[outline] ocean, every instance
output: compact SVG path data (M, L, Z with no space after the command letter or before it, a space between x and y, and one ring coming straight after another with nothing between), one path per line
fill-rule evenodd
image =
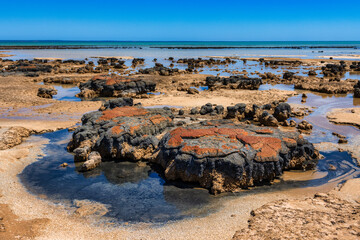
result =
M11 55L15 55L9 58L16 60L22 58L31 59L37 57L49 57L71 59L82 59L97 56L126 56L147 58L190 57L223 56L246 57L283 57L306 58L329 58L329 56L335 56L339 59L357 59L360 55L360 41L225 41L220 41L216 42L212 41L35 41L3 41L0 41L0 51L6 51Z

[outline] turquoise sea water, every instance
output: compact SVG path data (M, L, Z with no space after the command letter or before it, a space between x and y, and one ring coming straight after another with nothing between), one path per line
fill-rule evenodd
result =
M158 47L162 46L167 47L179 47L183 46L190 47L349 47L360 48L360 41L56 41L58 40L40 41L34 40L32 41L0 41L0 46L85 46L108 47Z
M8 58L15 60L20 59L45 58L82 59L102 56L111 57L118 57L125 56L129 57L145 58L146 62L151 62L153 58L162 59L171 57L178 58L192 58L212 56L242 57L249 58L269 57L310 58L327 59L331 56L338 56L337 59L344 59L355 60L354 56L360 57L360 41L288 41L284 42L280 41L226 42L210 42L188 41L177 42L175 41L149 41L145 42L133 41L120 41L116 42L112 41L0 41L0 51L4 51L13 56ZM33 46L42 47L42 49L16 49L20 46L26 47Z

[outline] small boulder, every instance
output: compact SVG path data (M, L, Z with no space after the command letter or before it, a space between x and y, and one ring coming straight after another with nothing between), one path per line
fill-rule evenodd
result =
M38 91L37 95L38 97L47 98L52 98L54 97L52 96L57 94L57 90L53 88L39 88Z

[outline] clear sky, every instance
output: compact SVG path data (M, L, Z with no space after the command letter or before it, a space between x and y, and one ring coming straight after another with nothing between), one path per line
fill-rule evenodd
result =
M52 1L7 0L0 2L0 40L128 40L141 41L154 40L173 41L177 40L240 41L255 41L346 40L360 40L360 0L355 1L325 0L318 1L268 0L264 1L260 0L237 1L223 0L211 1L184 0L178 1L155 1L130 0L126 1L112 1L108 0L98 1L91 0L85 1L68 0Z

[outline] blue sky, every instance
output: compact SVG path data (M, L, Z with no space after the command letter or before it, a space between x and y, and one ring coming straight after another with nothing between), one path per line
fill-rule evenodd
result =
M130 1L74 1L33 1L13 0L15 1L1 1L0 27L1 25L0 40L128 40L141 41L154 40L173 41L177 40L240 41L255 41L346 40L360 40L360 1L314 1L292 1L260 0L236 1L222 0L214 1L210 0L206 1L187 0L177 1L144 1L140 0Z

